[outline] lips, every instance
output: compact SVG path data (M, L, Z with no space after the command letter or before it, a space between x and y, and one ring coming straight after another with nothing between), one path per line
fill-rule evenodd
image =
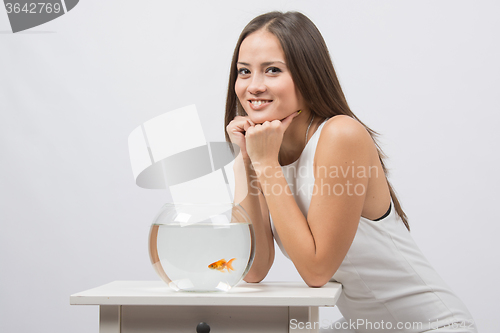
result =
M268 100L260 99L259 100L255 99L256 100L249 100L250 107L254 110L260 110L266 107L267 106L271 103L272 103L272 100Z

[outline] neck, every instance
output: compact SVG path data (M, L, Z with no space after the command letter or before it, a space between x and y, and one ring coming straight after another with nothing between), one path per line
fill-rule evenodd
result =
M319 118L314 116L309 112L303 112L295 118L285 132L279 154L280 165L285 165L289 164L297 160L305 147L306 141L306 136L307 128L309 127L308 137L307 140L314 134Z

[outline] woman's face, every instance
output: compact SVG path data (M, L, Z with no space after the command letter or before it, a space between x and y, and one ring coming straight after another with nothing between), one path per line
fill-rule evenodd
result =
M237 65L238 76L235 85L235 91L243 108L254 123L261 123L265 121L280 120L303 108L302 98L295 86L290 72L285 61L285 56L278 39L270 32L263 30L259 30L247 36L243 41L240 47Z

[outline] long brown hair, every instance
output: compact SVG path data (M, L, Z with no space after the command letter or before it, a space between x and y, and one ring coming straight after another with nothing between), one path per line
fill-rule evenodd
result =
M278 38L285 55L285 59L295 85L301 94L309 110L317 117L328 118L338 115L347 115L357 120L364 126L371 136L376 146L378 154L389 188L391 197L394 204L394 208L408 230L410 230L408 219L397 198L396 194L387 178L388 172L384 164L385 155L379 145L376 138L379 134L371 129L358 119L350 109L342 90L332 63L327 46L320 32L311 20L301 13L297 12L283 12L273 11L259 16L250 21L240 35L233 54L230 72L225 114L225 128L238 115L247 116L237 97L234 89L237 76L237 64L240 46L243 40L249 35L259 30L264 29L273 34ZM227 131L225 140L230 141Z

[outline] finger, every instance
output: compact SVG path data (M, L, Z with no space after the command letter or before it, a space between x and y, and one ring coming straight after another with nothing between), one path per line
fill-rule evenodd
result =
M248 121L245 119L240 119L236 120L233 120L229 125L233 131L242 132L244 132L246 129L246 125Z
M244 133L245 137L248 137L252 135L255 130L255 128L256 127L253 126L249 127L247 131Z
M255 124L250 120L248 118L244 125L244 130L247 131L248 129L249 128L253 126L255 126Z
M245 130L243 126L241 125L243 124L234 124L233 127L229 128L229 131L227 132L236 133L241 133L245 132Z

